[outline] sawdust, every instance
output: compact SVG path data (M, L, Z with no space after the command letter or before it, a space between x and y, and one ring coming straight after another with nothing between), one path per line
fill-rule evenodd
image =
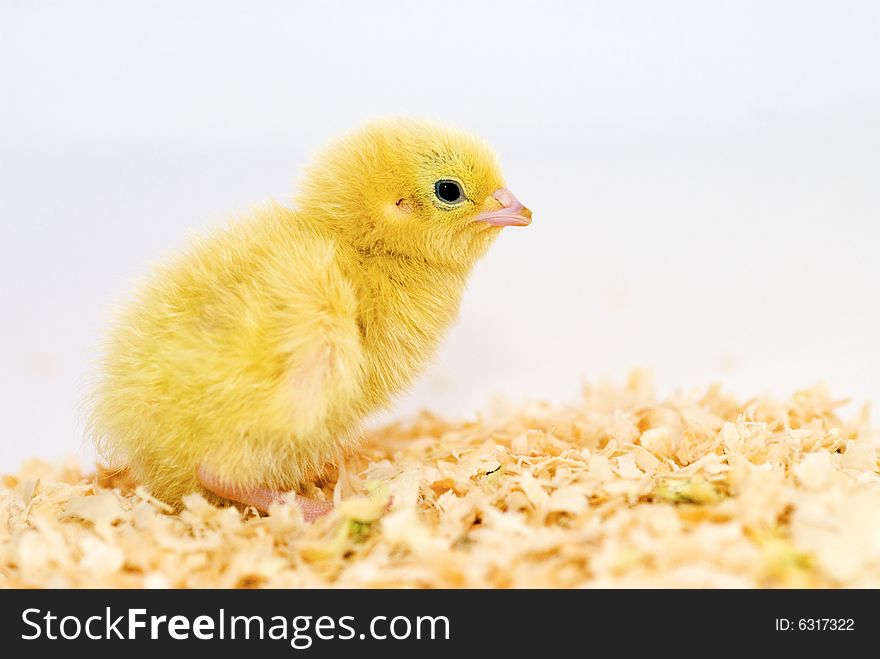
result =
M867 409L849 422L835 412L846 401L835 401L822 386L797 393L785 403L762 397L741 404L715 387L658 401L647 378L637 372L625 387L590 387L574 405L535 404L497 409L475 422L451 422L428 414L368 433L364 450L320 482L325 495L341 502L330 516L308 525L295 507L279 506L262 518L255 511L213 507L196 493L186 499L186 509L176 515L123 475L102 470L85 478L73 464L55 466L33 461L0 482L0 587L654 587L880 587L880 478L877 457L880 435L870 428Z

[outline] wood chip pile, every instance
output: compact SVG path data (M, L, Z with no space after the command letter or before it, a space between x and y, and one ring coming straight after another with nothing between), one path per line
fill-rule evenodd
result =
M332 515L306 525L295 506L275 506L267 517L250 510L214 507L197 494L187 497L184 510L175 514L121 474L101 470L84 477L74 463L58 466L34 461L0 481L0 587L880 587L880 477L877 458L880 434L870 427L867 409L845 422L836 411L842 404L820 387L802 391L783 402L763 397L740 403L715 387L658 401L647 378L637 372L624 387L589 387L575 405L498 406L475 422L452 422L427 414L367 433L363 451L332 470L307 494L339 501Z

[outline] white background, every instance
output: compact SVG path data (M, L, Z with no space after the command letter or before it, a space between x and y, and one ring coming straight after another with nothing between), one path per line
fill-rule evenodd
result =
M77 425L77 405L100 332L109 311L150 261L183 244L188 231L216 224L262 198L289 198L300 164L328 138L369 118L389 114L422 114L476 131L497 147L511 188L536 214L531 228L506 230L474 275L460 317L432 368L390 413L397 416L425 406L447 413L472 414L497 394L573 399L582 380L623 379L632 366L653 366L662 392L719 381L742 397L770 391L781 395L823 379L841 396L880 400L878 223L880 210L880 2L651 2L429 3L9 2L0 3L0 309L0 470L13 470L27 456L57 458L73 453L90 460Z

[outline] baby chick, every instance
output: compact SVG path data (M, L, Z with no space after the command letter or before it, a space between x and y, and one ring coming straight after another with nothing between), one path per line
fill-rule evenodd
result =
M120 315L107 340L98 383L92 398L89 426L101 454L113 464L125 466L158 497L176 506L187 492L200 491L215 500L233 500L265 511L356 444L361 418L387 404L421 370L456 317L468 273L505 226L528 226L532 215L504 185L496 157L486 144L471 135L427 122L395 120L375 122L331 145L308 169L292 209L274 203L202 239L157 270ZM295 496L307 520L329 511L331 504Z

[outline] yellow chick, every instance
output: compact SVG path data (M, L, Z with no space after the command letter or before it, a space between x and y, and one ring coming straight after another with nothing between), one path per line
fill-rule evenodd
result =
M307 171L293 209L274 203L199 240L156 271L121 313L107 340L99 379L91 400L89 426L101 454L114 465L125 466L158 497L176 506L186 493L200 491L215 500L233 500L265 511L356 444L362 417L384 406L415 377L435 351L444 332L456 318L468 273L504 227L529 225L532 215L504 185L497 159L487 145L471 135L424 121L392 120L372 123L329 146ZM329 511L331 504L291 494L309 520Z

